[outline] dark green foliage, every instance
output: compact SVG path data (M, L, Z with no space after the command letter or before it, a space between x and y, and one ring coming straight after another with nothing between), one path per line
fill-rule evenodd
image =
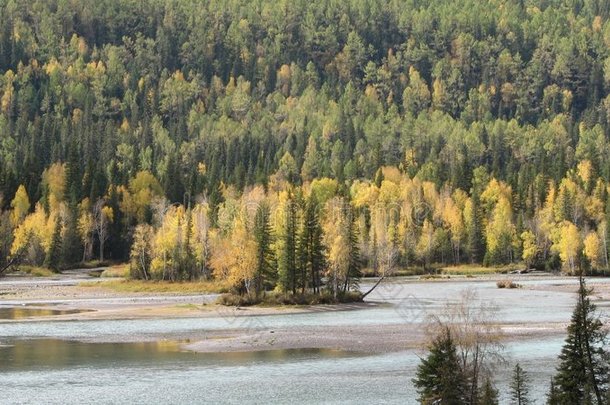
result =
M425 404L460 405L466 403L466 394L468 387L464 374L460 366L455 343L448 328L447 328L434 339L429 348L429 353L427 357L423 359L418 367L416 376L413 380L420 396L420 403Z
M576 306L573 313L571 322L568 328L568 335L559 357L560 361L554 383L555 393L551 394L559 399L560 404L587 404L591 403L602 404L608 390L608 354L605 348L606 340L606 332L596 313L596 307L591 301L592 290L586 286L585 280L581 276L579 287Z
M266 203L262 203L257 209L254 221L254 234L257 246L255 289L257 294L273 286L276 278L274 262L275 258L271 247L272 241L272 231L270 221L270 211L269 207Z
M279 282L282 287L283 291L296 293L299 286L299 272L297 256L297 239L298 217L297 204L292 194L290 196L285 209L285 225L282 236L282 247L278 265Z
M323 235L319 217L319 212L320 208L315 196L311 195L306 202L303 218L303 223L299 238L299 264L301 268L301 283L302 293L304 293L307 285L311 289L313 293L319 293L322 282L322 274L325 267L324 248L322 238Z
M375 175L374 182L377 187L381 187L383 180L383 174L380 168L376 171Z
M0 275L8 270L13 264L12 258L10 256L10 252L13 241L13 236L10 215L9 211L4 211L0 206ZM1 197L0 200L1 203Z
M547 394L547 405L560 405L562 404L561 399L561 394L553 378L551 378L549 389L549 391Z
M345 293L350 290L357 290L359 285L360 279L362 275L362 262L358 245L358 230L356 226L354 212L352 206L345 207L347 208L348 222L349 230L348 228L349 251L349 266L344 286L343 292Z
M530 382L528 374L520 365L521 364L517 363L514 368L511 382L510 387L510 393L511 403L517 405L527 405L531 403L529 396L529 388Z
M82 255L80 254L82 250L82 244L78 234L77 225L77 212L75 208L66 219L65 224L65 228L63 232L63 242L61 246L62 249L61 254L61 262L65 264L76 263L82 260Z
M498 391L494 386L489 376L485 381L485 383L482 388L479 396L478 403L480 405L499 405L498 395Z
M186 212L186 224L185 222L186 229L183 249L180 260L180 269L181 278L185 280L195 280L199 279L200 275L197 268L191 242L193 236L192 225L192 212L190 208Z
M48 268L58 272L61 263L62 241L62 237L61 233L62 229L62 222L60 218L57 218L55 224L50 246L45 258L44 265Z

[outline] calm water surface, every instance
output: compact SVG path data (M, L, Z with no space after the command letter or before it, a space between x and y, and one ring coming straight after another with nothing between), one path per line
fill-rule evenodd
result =
M25 319L33 317L42 317L62 315L71 314L75 314L89 311L85 310L70 309L66 310L43 308L34 308L26 306L12 307L0 307L0 320L8 319L12 320L19 319Z

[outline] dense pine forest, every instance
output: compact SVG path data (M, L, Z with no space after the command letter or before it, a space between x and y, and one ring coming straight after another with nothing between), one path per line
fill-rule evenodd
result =
M573 273L608 269L610 202L610 3L602 0L408 0L292 1L102 0L2 0L0 10L0 269L17 262L57 269L94 259L130 262L134 278L178 280L217 277L249 292L280 286L287 291L318 291L324 283L336 294L354 287L363 268L382 276L397 268L433 269L440 264L474 263L488 265L520 263L528 267Z

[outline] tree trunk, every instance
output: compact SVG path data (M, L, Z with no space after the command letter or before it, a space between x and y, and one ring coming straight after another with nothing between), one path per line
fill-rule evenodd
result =
M384 280L386 276L382 276L374 285L371 289L362 295L362 299L363 299L368 295Z

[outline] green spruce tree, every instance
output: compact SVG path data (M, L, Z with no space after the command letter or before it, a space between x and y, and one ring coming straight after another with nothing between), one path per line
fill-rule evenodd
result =
M593 290L586 286L585 280L580 276L577 303L573 313L571 323L568 327L568 335L559 357L560 363L555 379L560 403L571 404L586 404L591 403L602 404L607 394L608 386L608 368L607 364L608 354L604 347L606 343L606 333L596 313L596 306L589 300Z
M384 177L383 172L381 168L378 168L375 174L374 181L375 185L379 188L380 188L384 179Z
M479 396L478 403L480 405L499 405L498 395L498 391L494 386L490 378L487 377L483 386L481 392Z
M517 405L526 405L530 404L529 393L529 385L530 383L528 373L517 363L513 371L512 380L510 386L510 393L511 403Z
M266 203L262 203L257 209L255 216L254 231L254 236L256 241L257 247L255 286L255 290L257 295L274 284L274 269L273 265L274 259L273 251L271 245L273 241L270 220L270 211L269 207Z
M195 255L193 251L192 243L193 233L192 227L193 223L192 216L192 211L189 206L186 212L186 223L185 238L183 250L183 254L181 260L182 261L181 266L183 270L183 275L186 279L191 280L195 280L198 276L198 270L196 264Z
M281 250L279 253L279 262L278 270L280 278L279 282L283 291L289 291L296 295L298 284L297 245L297 237L298 217L297 204L292 194L290 194L287 203L285 211L285 226L283 230Z
M60 266L62 250L62 243L61 232L62 228L61 219L58 217L56 221L49 249L46 254L44 265L48 268L54 271L58 271Z
M549 391L547 394L547 405L561 405L561 396L558 388L553 378L551 378L550 384Z
M358 289L360 279L362 275L361 269L362 267L362 262L358 245L358 231L354 213L350 204L346 207L348 218L348 222L349 226L348 230L349 250L349 266L344 288L344 293L351 289Z
M451 405L461 405L466 403L467 383L458 358L456 345L451 335L449 328L445 328L434 340L429 348L429 353L426 358L422 359L413 382L419 394L421 403L426 405L428 404Z
M306 284L309 284L313 293L319 293L321 284L321 275L324 268L325 259L324 258L324 247L322 237L323 236L319 216L319 207L315 196L311 195L306 203L304 213L303 224L299 238L299 250L300 264L302 271L302 292L305 291ZM305 280L310 280L306 283L305 284Z

